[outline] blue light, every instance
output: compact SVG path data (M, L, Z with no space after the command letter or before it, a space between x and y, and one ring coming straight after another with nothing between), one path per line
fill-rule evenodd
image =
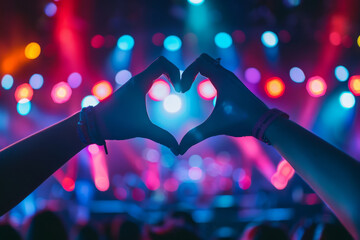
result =
M276 46L278 43L278 38L276 34L274 32L270 31L267 31L263 33L261 37L261 40L264 46L267 47L271 48Z
M204 0L188 0L189 3L193 5L200 5L204 3Z
M169 51L176 51L180 49L182 45L182 42L180 38L174 35L169 35L171 36L166 37L164 41L164 47Z
M355 102L355 98L354 96L351 92L345 91L347 92L343 92L340 96L339 98L340 104L343 106L341 107L347 108L349 109L354 107L356 100Z
M30 78L29 83L33 89L39 89L43 86L44 80L42 75L38 74L33 74Z
M306 78L304 73L301 69L297 67L294 67L290 69L290 77L293 81L297 83L301 83L305 81L305 77Z
M45 7L44 11L45 13L48 17L52 17L56 14L57 10L57 6L53 3L48 3Z
M21 99L17 104L17 110L19 114L24 116L25 115L29 114L29 113L31 109L31 102L27 99Z
M7 90L11 89L11 88L13 85L14 80L12 76L8 74L4 75L1 82L2 86L5 90Z
M215 39L214 38L216 46L220 48L229 48L232 44L232 39L230 35L224 32L219 32L221 33L216 34Z
M87 95L89 96L84 97L81 103L82 108L90 106L96 106L99 102L99 101L96 97L92 95Z
M116 74L115 79L116 83L120 85L122 85L126 83L126 82L132 78L132 75L130 71L126 70L121 70Z
M131 50L134 46L135 42L133 37L129 35L124 35L122 36L118 39L117 46L122 50L126 51Z
M335 77L341 82L342 82L346 81L349 77L349 72L346 67L340 65L335 68Z

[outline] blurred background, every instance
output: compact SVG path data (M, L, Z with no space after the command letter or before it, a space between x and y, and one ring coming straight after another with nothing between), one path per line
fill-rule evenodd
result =
M170 1L122 0L32 0L1 0L0 8L0 149L20 139L59 121L86 106L97 104L135 75L142 71L159 56L164 55L182 71L203 52L220 59L222 65L236 74L243 83L270 107L277 107L288 113L292 119L357 159L360 153L360 118L359 114L360 88L360 3L355 0L242 0L174 0ZM109 155L105 155L103 148L94 144L81 151L21 203L2 218L21 228L23 223L36 212L43 209L51 209L66 218L68 225L96 220L101 221L124 214L144 223L157 224L170 211L180 210L190 213L205 236L237 236L249 222L258 221L277 222L290 228L301 219L333 219L331 212L295 172L291 165L272 148L251 137L241 138L218 136L204 141L190 149L184 156L176 157L166 148L146 139L108 142ZM216 103L216 90L208 78L199 75L190 91L185 94L177 94L165 76L156 79L146 99L150 120L174 134L179 141L186 132L206 119Z

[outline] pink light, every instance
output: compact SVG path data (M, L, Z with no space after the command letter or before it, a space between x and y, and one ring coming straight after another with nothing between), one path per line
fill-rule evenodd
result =
M188 174L190 179L194 180L197 181L195 180L199 180L201 179L203 174L201 169L198 167L191 167L189 170Z
M318 97L322 96L326 93L327 87L325 80L322 77L318 76L314 76L309 79L307 83L306 88L310 96L311 95L313 97Z
M136 201L140 202L144 200L146 196L145 191L139 188L135 188L134 190L133 188L132 194L132 198Z
M158 46L162 46L164 39L165 39L165 35L162 33L155 33L152 37L152 41L154 45Z
M69 100L72 94L72 91L70 86L65 82L59 82L58 84L54 85L51 92L51 96L54 102L59 104L64 103Z
M103 36L99 35L95 35L91 40L91 46L94 48L99 48L103 46L105 41L105 38Z
M292 167L286 160L282 160L278 165L277 170L277 172L283 176L288 180L290 180L293 176L295 172L295 171Z
M179 186L179 182L174 178L168 178L170 179L166 179L164 183L164 189L169 192L173 192L177 191L177 190Z
M341 43L341 35L337 32L331 32L329 36L329 40L331 44L335 46L339 46Z
M161 101L165 99L170 93L170 88L169 84L165 81L161 79L156 79L158 80L155 80L150 90L149 91L149 96L152 100L157 101Z
M92 174L93 178L96 188L100 191L104 191L108 190L110 184L109 182L108 171L106 162L104 154L101 152L96 153L98 154L91 154L91 160Z
M128 194L125 188L119 187L115 189L114 192L115 197L119 200L125 200L127 198L127 194Z
M145 172L145 185L146 185L148 189L153 191L158 189L160 186L160 182L158 174L156 172L149 170Z
M239 187L244 190L248 189L249 187L250 189L251 184L251 180L250 176L246 175L245 176L241 176L241 178L239 178Z
M309 205L314 205L320 202L318 196L314 193L308 193L310 194L306 194L305 197L305 203Z
M88 146L88 150L91 154L95 154L99 153L100 149L99 149L98 145L94 144L92 144Z
M15 98L18 103L21 99L28 99L30 102L33 96L33 90L29 83L23 83L16 88L15 93Z
M61 182L61 184L64 189L65 190L69 192L73 191L75 188L75 181L69 177L65 177Z
M211 100L217 95L217 91L209 79L206 79L199 83L198 88L198 92L201 97L206 100Z
M275 188L279 190L283 190L287 185L288 181L287 181L286 177L285 177L277 172L272 176L271 181L271 182Z
M101 82L96 83L92 89L92 94L101 101L102 100L103 100L112 94L113 90L113 89L110 83L104 80L100 81Z

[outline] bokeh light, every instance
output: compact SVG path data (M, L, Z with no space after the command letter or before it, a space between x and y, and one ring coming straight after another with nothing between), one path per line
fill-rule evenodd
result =
M290 74L289 72L290 77L292 80L293 81L297 83L301 83L305 81L305 77L306 78L304 73L301 69L297 67L294 67L290 69Z
M201 97L206 100L212 100L217 95L217 91L209 79L204 79L206 80L201 81L198 86L198 92Z
M81 103L81 107L83 108L91 106L96 106L99 102L99 101L96 97L92 95L87 95L89 96L84 97Z
M355 99L354 95L350 92L347 91L342 93L341 94L339 98L340 103L342 107L349 109L349 108L353 108L355 105L356 100Z
M49 2L51 3L46 4L45 8L44 9L45 14L49 17L53 17L56 13L57 11L57 7L55 3Z
M43 86L44 80L42 75L40 74L34 74L30 77L29 82L30 86L34 89L39 89Z
M277 98L283 95L283 94L285 90L285 85L283 81L279 78L278 77L274 77L269 79L268 79L266 83L265 84L265 91L268 96L272 98Z
M182 102L180 97L176 95L172 94L171 94L164 99L163 106L166 111L170 113L174 113L178 112L181 108L182 106Z
M53 86L51 93L51 96L54 102L60 104L67 102L70 98L72 94L72 90L68 83L64 82L60 82Z
M41 48L39 44L35 42L33 42L29 43L25 48L25 51L24 51L26 58L31 59L35 59L39 56L41 52Z
M188 0L189 3L193 5L200 5L204 3L204 0Z
M261 74L259 70L256 68L253 67L246 69L244 75L245 75L245 79L250 83L256 84L257 83L261 80Z
M13 85L14 81L13 77L11 77L13 76L9 74L5 74L2 78L1 84L4 89L7 90L11 89Z
M329 40L331 44L335 46L339 46L341 43L341 39L342 41L341 35L337 32L331 32L329 36Z
M221 33L216 34L215 38L214 38L216 46L220 48L229 48L232 44L233 43L232 38L229 34L224 32L219 32Z
M121 70L116 74L115 79L115 80L117 84L122 85L124 84L132 78L132 75L130 71L126 70Z
M61 182L61 184L65 191L70 192L74 190L75 188L75 182L72 178L68 177L64 177Z
M103 100L112 94L113 90L112 86L111 85L108 81L103 80L98 82L93 86L92 90L92 94L101 101L102 100Z
M18 103L21 99L28 99L30 102L33 96L33 90L31 86L27 83L24 83L20 85L16 88L15 94L15 98Z
M188 175L190 179L196 181L201 179L203 174L202 170L200 169L202 168L196 167L191 167L189 170Z
M267 31L263 33L261 37L261 40L264 46L267 47L271 48L276 46L278 43L278 38L276 34L274 32L270 31Z
M162 46L163 42L164 42L165 36L163 33L155 33L152 37L152 41L154 45L158 46Z
M25 115L29 114L29 113L31 110L31 104L30 100L29 100L25 98L20 100L19 100L17 104L17 112L21 115L25 116Z
M340 65L335 68L335 77L341 82L342 82L346 81L349 77L349 72L346 67L345 67L341 65Z
M96 35L92 37L91 42L91 46L94 48L100 48L104 45L105 41L105 38L101 35Z
M311 97L320 97L324 95L325 95L327 89L327 85L325 81L322 77L318 76L314 76L309 79L307 83L306 88Z
M174 35L169 35L171 36L166 37L164 41L164 47L169 51L176 51L180 49L182 45L182 42L180 38Z
M360 75L355 75L351 77L348 84L350 91L356 96L360 96Z
M155 80L151 88L148 93L150 98L155 101L161 101L165 99L170 93L171 90L169 84L165 81L161 79L156 79L158 80Z
M81 85L82 81L82 77L78 72L74 72L72 73L68 76L67 81L70 87L74 89L79 87Z
M131 50L134 46L135 42L133 37L129 35L125 35L121 36L118 40L117 45L121 50L127 51Z
M357 39L357 43L360 48L360 34Z

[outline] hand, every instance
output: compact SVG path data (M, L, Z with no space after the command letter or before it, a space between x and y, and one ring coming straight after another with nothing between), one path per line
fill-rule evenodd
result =
M192 84L198 73L208 77L216 89L218 94L214 110L205 122L189 131L183 138L180 144L179 151L182 156L190 147L210 137L218 135L226 135L239 137L252 135L252 130L258 119L268 110L267 106L252 93L234 74L223 67L214 59L207 54L203 54L193 62L182 74L181 86L182 92L186 92L191 88Z
M147 138L164 145L171 149L174 154L178 156L178 144L175 138L167 131L157 126L150 121L146 108L145 96L150 89L154 81L164 73L178 92L180 89L180 71L176 66L163 57L159 57L144 71L130 79L125 85L120 88L111 96L99 104L95 108L96 114L100 132L105 139L110 140L120 140L138 137Z

